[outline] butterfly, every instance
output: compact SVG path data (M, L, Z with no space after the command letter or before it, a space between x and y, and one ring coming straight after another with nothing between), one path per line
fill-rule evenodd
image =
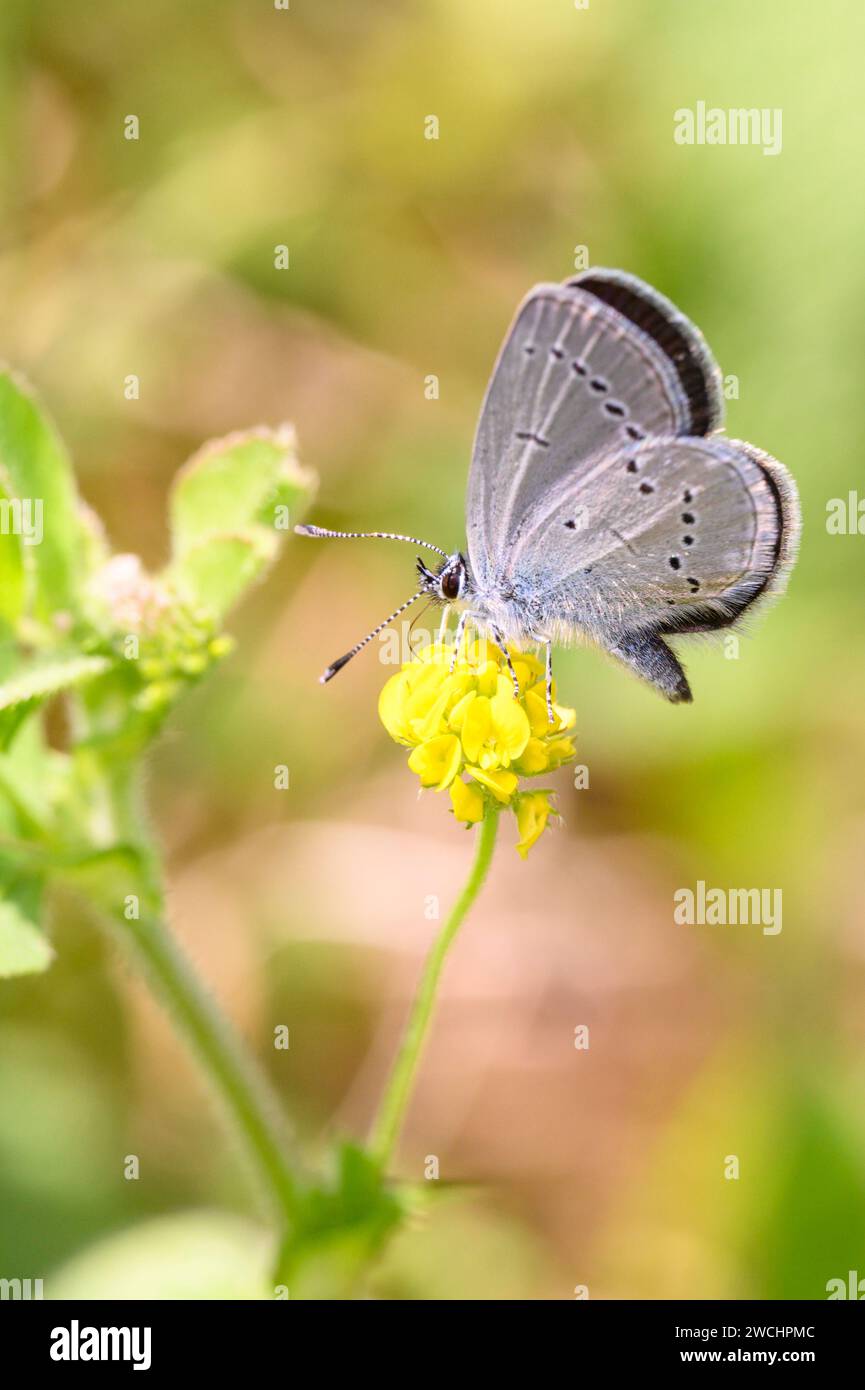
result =
M454 651L458 651L468 624L502 648L519 691L508 648L544 647L548 714L552 723L552 646L580 639L596 644L675 704L692 700L688 679L668 639L731 627L763 600L782 591L795 558L801 523L796 485L783 465L755 446L722 436L723 397L719 370L699 330L664 296L634 276L619 270L592 269L562 284L539 284L524 298L503 343L483 402L470 466L466 504L467 551L451 553L416 538L387 532L338 532L308 524L294 529L304 536L400 540L435 551L442 561L433 569L417 558L418 591L322 674L325 683L414 602L425 595L459 612Z

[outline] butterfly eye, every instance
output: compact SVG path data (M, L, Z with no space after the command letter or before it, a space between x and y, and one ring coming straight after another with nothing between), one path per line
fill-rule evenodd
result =
M451 570L443 575L441 579L441 591L444 598L451 601L456 599L460 596L461 586L461 578L459 572L455 570Z

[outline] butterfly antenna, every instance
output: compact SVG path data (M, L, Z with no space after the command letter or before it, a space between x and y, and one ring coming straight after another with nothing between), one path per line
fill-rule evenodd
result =
M446 551L432 544L417 538L395 533L372 532L368 533L354 533L332 530L312 525L298 525L294 528L297 535L318 538L330 538L353 539L373 538L404 542L424 547L435 552L446 559L449 558Z
M385 628L398 617L419 598L423 596L426 590L421 590L401 605L387 618L377 626L345 654L333 662L323 673L319 679L322 684L326 683Z

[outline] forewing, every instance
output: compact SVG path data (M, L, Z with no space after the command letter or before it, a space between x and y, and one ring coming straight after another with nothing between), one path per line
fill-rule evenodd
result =
M635 445L650 435L700 434L720 423L721 403L717 369L698 331L667 300L633 277L598 269L566 284L537 286L522 304L503 345L485 397L475 442L467 496L467 531L471 566L481 587L490 587L502 575L527 510L565 476L578 478L597 454Z

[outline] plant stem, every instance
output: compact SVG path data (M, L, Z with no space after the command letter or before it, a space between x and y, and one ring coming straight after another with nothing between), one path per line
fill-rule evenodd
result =
M139 783L133 769L123 766L105 769L106 813L117 841L126 838L139 865L132 885L139 895L141 918L118 918L115 908L108 914L113 930L123 940L132 937L149 973L154 988L184 1032L235 1127L249 1161L283 1228L292 1226L298 1206L298 1182L289 1159L289 1137L282 1109L266 1078L198 976L165 920L161 854L150 832Z
M451 913L429 952L410 1014L403 1039L372 1130L370 1142L371 1151L384 1169L394 1154L409 1103L435 1003L437 989L446 955L488 872L494 850L499 814L497 810L488 807L480 826L475 858L470 875Z
M276 1098L250 1055L246 1054L227 1020L196 974L170 930L157 915L146 914L139 920L123 920L121 926L133 937L156 988L195 1049L208 1077L228 1110L250 1158L278 1216L290 1226L297 1207L297 1184L288 1160L288 1137Z

